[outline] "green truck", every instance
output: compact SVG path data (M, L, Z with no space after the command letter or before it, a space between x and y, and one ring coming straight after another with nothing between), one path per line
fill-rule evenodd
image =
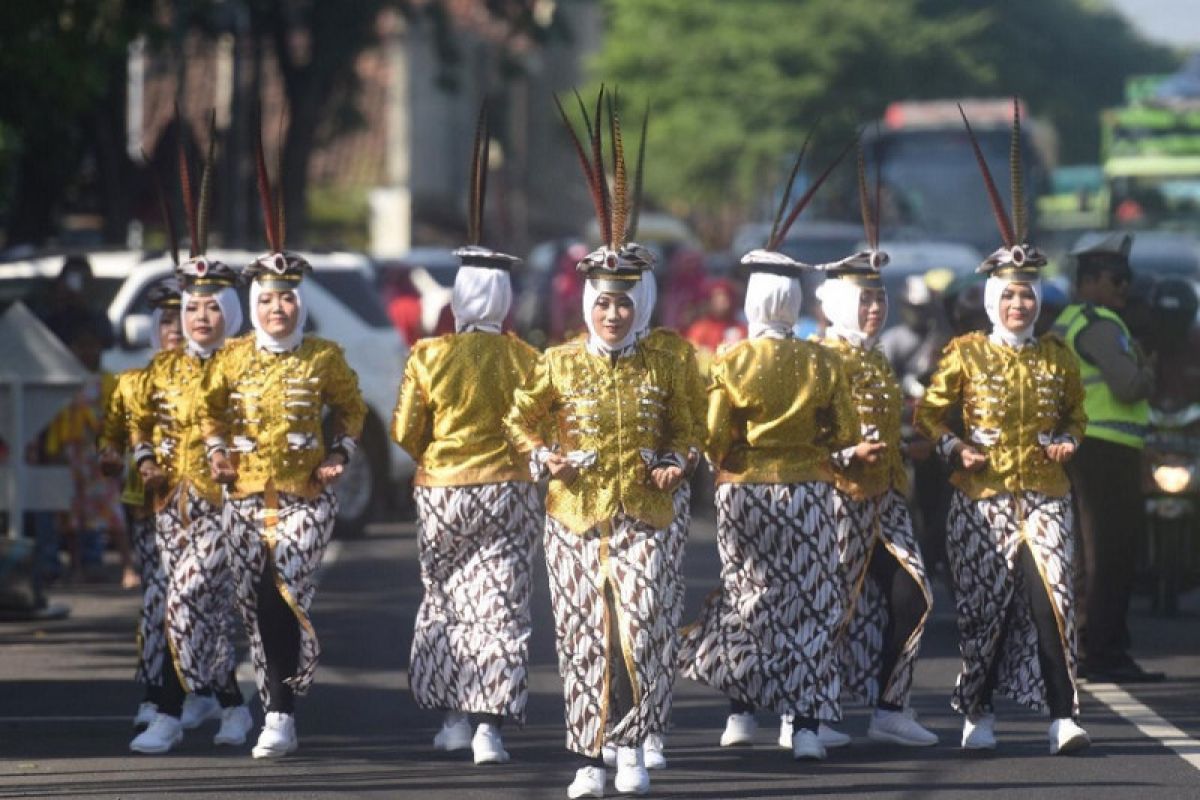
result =
M1112 228L1176 230L1200 233L1200 96L1170 90L1181 75L1167 76L1142 76L1128 81L1126 106L1103 111L1101 115L1102 139L1101 163L1104 177L1104 192L1107 221Z

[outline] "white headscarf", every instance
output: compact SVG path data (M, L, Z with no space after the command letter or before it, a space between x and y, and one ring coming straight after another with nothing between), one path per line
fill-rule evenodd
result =
M800 280L770 273L756 272L751 274L747 284L744 306L750 338L786 338L792 335L792 330L799 317L802 298Z
M161 324L163 308L155 308L152 312L151 317L150 340L151 347L153 352L157 352L162 349L162 342L159 330Z
M274 338L262 328L257 309L259 296L263 290L262 285L257 281L252 281L250 285L249 298L251 322L254 329L257 346L270 352L277 353L289 352L296 349L302 343L307 316L307 308L304 299L303 284L298 284L290 290L295 294L298 312L297 321L292 333L281 339Z
M193 340L188 332L186 324L182 324L182 330L188 352L201 358L207 358L223 345L227 338L236 334L243 322L243 315L238 297L234 288L224 288L214 294L208 295L215 299L221 311L224 324L222 336L211 346L203 347ZM185 312L192 297L202 297L206 295L194 295L186 290L181 293L181 317ZM157 325L154 333L157 338Z
M991 337L993 341L1015 347L1020 347L1033 338L1035 325L1042 306L1042 288L1040 279L1032 280L1019 279L1015 280L1010 277L999 277L991 276L986 280L984 298L985 310L992 324ZM1000 315L999 307L1001 296L1006 288L1013 283L1023 283L1031 287L1035 295L1036 303L1033 318L1025 329L1015 332L1003 325Z
M633 325L635 337L640 339L649 334L651 319L657 299L657 285L653 276L648 272L640 283L645 284L645 293L644 302L635 303L635 315Z
M451 300L451 309L453 313L457 332L482 331L492 333L500 333L511 306L513 294L509 272L502 270L471 266L461 266L456 273Z
M830 323L825 335L843 339L859 346L871 344L860 324L860 310L862 287L853 281L836 278L828 278L816 289L816 294L821 303L823 313Z
M583 290L583 317L589 332L588 347L594 353L608 355L621 353L636 343L639 336L637 326L644 313L648 324L649 313L652 309L656 290L650 287L653 283L653 276L648 276L635 282L629 289L622 291L601 290L594 287L592 281L585 280ZM596 329L592 317L592 310L601 294L624 294L630 298L634 305L634 320L626 337L620 342L611 346L601 338Z

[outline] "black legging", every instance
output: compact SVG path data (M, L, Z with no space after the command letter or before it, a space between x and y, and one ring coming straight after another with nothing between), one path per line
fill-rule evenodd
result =
M175 669L174 664L168 655L164 660L162 672L162 685L154 688L159 713L178 718L182 715L182 709L185 698L185 691ZM220 687L214 692L206 688L198 690L196 694L215 694L222 709L244 705L244 699L237 685L235 671L231 670L224 687Z
M925 598L920 586L900 564L889 549L877 542L869 562L868 573L884 597L888 611L884 628L879 675L879 700L876 706L885 710L900 711L904 707L887 702L882 699L903 648L919 625L927 609Z
M1016 567L1024 594L1030 608L1038 639L1038 659L1046 689L1046 700L1052 719L1072 717L1074 705L1074 691L1053 605L1045 588L1035 560L1027 545L1022 544L1018 549ZM985 706L990 707L1000 661L1000 655L998 651L989 670L983 694Z
M299 662L300 640L299 623L294 613L281 595L274 581L275 571L273 565L268 561L258 579L257 596L257 613L259 633L263 643L266 661L266 678L269 701L267 712L294 713L295 699L294 692L284 681L296 674Z
M608 665L609 677L609 723L622 719L633 709L634 703L633 685L623 653L619 628L617 621L616 604L611 584L605 584L604 597L609 623L608 628L608 652L610 656ZM582 765L604 767L603 758L595 757L581 756Z

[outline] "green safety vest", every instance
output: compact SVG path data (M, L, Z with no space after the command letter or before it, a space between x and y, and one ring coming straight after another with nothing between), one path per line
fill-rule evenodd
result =
M1120 401L1113 394L1097 366L1081 356L1076 348L1076 338L1083 329L1096 320L1105 319L1116 322L1132 349L1131 334L1121 318L1111 310L1089 304L1073 304L1067 306L1055 321L1053 330L1062 337L1079 361L1080 373L1085 393L1085 411L1088 417L1085 436L1092 437L1139 449L1143 447L1148 425L1150 407L1147 399L1129 403Z

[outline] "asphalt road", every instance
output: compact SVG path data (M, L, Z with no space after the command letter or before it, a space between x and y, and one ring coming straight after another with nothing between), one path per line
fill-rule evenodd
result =
M440 716L416 708L407 690L405 667L419 591L413 523L377 525L365 539L335 546L313 609L324 652L315 687L298 708L299 752L280 762L253 761L247 746L234 750L211 745L215 722L188 734L180 747L166 756L138 756L129 752L130 720L141 693L132 680L137 596L107 586L85 585L57 589L51 597L72 607L69 619L50 623L0 623L0 797L111 798L396 798L562 798L573 773L573 761L563 747L562 711L544 569L536 585L529 724L505 735L512 762L504 766L474 767L467 754L435 754L429 745ZM856 737L852 746L817 764L798 764L774 745L776 720L760 713L759 743L754 749L723 750L716 743L727 709L717 693L688 681L678 683L674 728L668 738L669 769L653 774L652 796L696 799L805 797L1109 799L1200 798L1200 611L1194 597L1183 615L1167 620L1138 611L1134 619L1139 658L1146 667L1168 671L1167 683L1128 690L1132 704L1105 687L1093 687L1084 697L1082 720L1096 744L1078 757L1048 756L1045 720L1010 704L999 707L1000 748L993 754L964 753L957 747L960 725L947 700L957 667L953 614L943 594L929 626L913 699L923 721L943 738L937 747L919 750L875 744L865 739L866 711L850 708L842 728ZM689 615L716 582L718 567L712 523L699 519L687 552ZM1097 695L1120 707L1125 717L1113 712Z

